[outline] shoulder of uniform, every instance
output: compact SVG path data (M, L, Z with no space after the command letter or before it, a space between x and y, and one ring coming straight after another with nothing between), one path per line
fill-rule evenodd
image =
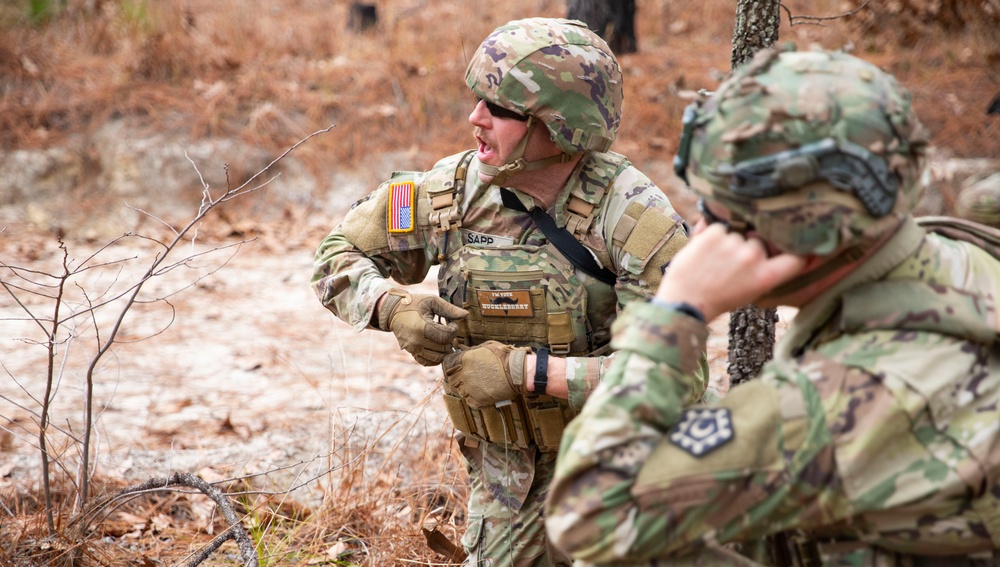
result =
M455 177L456 171L465 163L469 161L467 157L473 151L467 151L443 158L434 164L428 171L397 170L391 173L389 178L378 187L380 191L392 184L404 182L414 182L417 187L418 192L425 194L432 192L439 191L443 188L450 187Z
M566 198L565 208L566 220L566 229L580 241L584 241L593 226L593 222L598 213L605 208L609 189L627 162L623 156L609 152L590 152L578 168L576 176L569 183L569 194Z
M467 171L468 165L475 153L470 150L447 157L437 162L429 171L424 174L422 181L422 191L426 194L435 194L455 189L455 181L457 176L465 177L463 171Z
M419 184L417 213L420 224L445 231L460 224L461 216L461 196L464 192L470 163L475 155L475 151L469 150L440 160L431 170L426 173Z
M643 272L655 256L657 265L664 263L688 241L684 221L675 210L666 196L650 179L636 168L629 165L620 172L610 190L604 208L605 233L609 240L611 248L621 251L624 265L628 270L637 273Z
M603 161L612 164L625 164L630 165L629 159L625 156L615 152L609 151L607 152L592 152L589 156L593 159Z
M623 156L609 152L597 153L592 152L587 155L586 160L580 165L578 179L574 182L571 194L575 199L589 203L596 206L602 201L608 190L620 173L630 165Z

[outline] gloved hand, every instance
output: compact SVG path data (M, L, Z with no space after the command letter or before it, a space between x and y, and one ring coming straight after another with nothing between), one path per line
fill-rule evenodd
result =
M492 406L501 401L515 399L525 393L525 357L532 349L515 347L495 341L488 341L475 347L464 348L460 351L448 355L443 359L442 366L447 384L460 395L470 407L477 408Z
M388 291L379 309L378 324L380 329L391 331L396 337L400 347L410 353L417 362L425 366L432 366L441 363L445 353L451 350L451 341L457 336L458 326L452 321L467 318L468 311L451 304L437 296L428 294L413 294L401 289L395 288ZM434 316L440 316L448 322L441 323L434 320Z

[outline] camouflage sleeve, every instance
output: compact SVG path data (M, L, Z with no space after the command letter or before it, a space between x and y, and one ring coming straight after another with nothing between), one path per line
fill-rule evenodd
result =
M771 530L818 512L807 498L820 491L835 492L834 486L827 486L831 464L829 436L817 395L803 396L800 381L755 381L735 389L718 406L693 406L703 388L697 375L706 345L708 327L690 317L644 302L629 304L615 328L616 360L579 416L568 425L561 447L555 475L546 505L546 526L552 542L576 558L597 564L642 561L686 555L710 545ZM798 448L789 462L782 458L783 450ZM788 483L789 475L799 476L801 483ZM775 514L755 524L766 513ZM740 436L742 443L730 442Z
M578 412L582 409L586 401L596 389L604 375L611 366L615 358L614 353L606 356L590 357L567 357L566 362L566 379L568 394L568 404Z
M386 278L391 278L402 285L422 282L436 258L435 239L421 217L422 200L418 194L414 204L418 209L413 215L416 221L413 232L391 236L386 229L388 210L388 182L371 194L354 204L341 223L323 240L315 254L311 285L323 305L359 332L369 326L377 301L386 290L397 286Z
M612 366L617 355L614 351L607 355L594 357L567 357L566 362L566 378L569 406L577 411L581 411L585 403L597 388L605 375ZM703 397L709 393L708 386L710 377L707 356L703 354L694 377L693 391L700 393ZM721 397L713 394L713 397Z
M662 268L688 241L684 222L661 190L646 176L633 166L627 165L615 179L605 208L597 220L596 230L601 234L609 255L619 274L615 289L619 312L630 303L647 299L655 292L662 278ZM600 357L567 360L567 383L570 405L578 410L592 393L614 361L616 354ZM704 356L696 375L699 394L707 387L709 379L707 356Z
M670 260L688 241L685 224L664 193L652 181L633 166L629 166L622 171L614 181L609 203L598 220L597 229L601 231L612 261L620 276L616 288L620 309L633 300L648 298L659 286L664 267Z
M379 266L375 260L365 255L348 240L338 225L322 242L315 255L314 268L311 284L322 304L339 318L351 325L355 331L361 331L370 325L378 298L394 286L385 278L389 270L387 266Z

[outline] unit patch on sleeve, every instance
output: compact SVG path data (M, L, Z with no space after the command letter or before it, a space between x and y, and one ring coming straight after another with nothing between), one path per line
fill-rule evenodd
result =
M389 233L406 233L414 231L414 206L415 184L411 181L396 183L392 183L389 188L388 222L387 227Z
M726 444L734 438L730 408L708 408L706 409L689 409L684 412L681 420L670 433L669 437L670 441L694 457L699 458Z

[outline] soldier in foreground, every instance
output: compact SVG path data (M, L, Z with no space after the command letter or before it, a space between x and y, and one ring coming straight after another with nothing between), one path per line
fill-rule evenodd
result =
M569 566L570 560L549 545L541 511L564 425L575 415L614 357L609 352L610 326L624 304L651 296L661 279L661 269L687 240L686 227L662 192L623 156L609 151L619 128L623 95L621 69L607 45L578 21L536 18L510 22L494 31L472 56L465 78L477 101L469 118L479 148L441 159L429 172L399 172L354 207L318 248L312 285L325 307L360 331L367 328L393 332L402 347L423 365L442 364L445 373L444 402L456 428L472 484L467 529L462 542L468 553L467 566ZM420 283L437 264L439 295L412 294L388 279L404 284ZM692 399L702 395L707 374L690 383ZM463 348L452 353L453 339Z
M782 544L756 561L776 565L933 566L996 566L1000 544L1000 353L997 349L1000 233L982 225L945 218L915 220L911 215L925 154L926 134L912 111L909 95L879 68L842 53L766 51L736 73L685 119L687 129L676 164L700 197L703 216L689 245L674 258L653 300L629 305L616 323L612 344L619 358L565 435L546 509L546 523L552 542L585 565L753 565L733 552L771 535ZM759 379L735 388L719 403L697 406L686 402L711 319L748 303L800 308Z

